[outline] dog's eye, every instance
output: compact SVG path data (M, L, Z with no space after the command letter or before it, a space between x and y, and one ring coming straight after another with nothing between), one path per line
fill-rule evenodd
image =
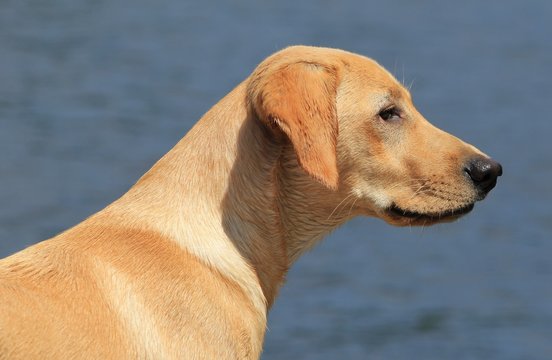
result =
M401 118L400 110L395 107L391 107L384 110L383 110L379 113L379 117L385 121L388 121L397 120Z

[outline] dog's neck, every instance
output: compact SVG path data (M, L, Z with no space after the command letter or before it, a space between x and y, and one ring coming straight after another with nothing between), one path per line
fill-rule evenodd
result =
M353 198L348 199L338 190L330 190L307 174L300 166L291 145L285 145L276 172L280 192L277 201L282 219L282 226L285 230L287 250L290 266L304 253L315 245L328 233L355 215L352 210Z
M227 191L222 204L225 231L229 237L256 272L269 307L273 302L289 268L305 251L311 248L326 234L353 216L351 209L353 201L341 201L345 198L340 192L330 190L307 174L298 163L294 150L288 140L281 136L276 136L251 113L248 114L240 129L236 143L237 151L230 175Z
M272 304L289 268L305 251L311 248L325 235L351 217L351 202L340 202L343 198L339 192L330 190L309 176L299 165L292 146L286 140L275 142L272 136L254 116L250 116L243 125L238 142L238 152L223 205L223 220L226 232L256 271L269 306Z

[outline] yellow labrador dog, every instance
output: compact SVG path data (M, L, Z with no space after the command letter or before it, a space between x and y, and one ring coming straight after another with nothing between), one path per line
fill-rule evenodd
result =
M0 359L258 359L261 353L267 314L291 265L328 232L356 215L376 216L394 225L425 225L454 220L470 211L495 185L502 167L472 146L432 126L413 106L409 92L376 62L365 57L335 49L296 46L281 51L264 60L249 77L212 108L181 141L147 172L127 193L100 212L59 235L0 261Z

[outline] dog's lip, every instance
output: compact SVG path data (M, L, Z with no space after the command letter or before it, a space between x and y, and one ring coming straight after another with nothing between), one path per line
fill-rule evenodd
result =
M473 209L475 204L473 203L457 208L444 211L436 213L422 213L410 210L407 210L400 207L393 203L387 210L389 214L396 217L407 218L416 220L438 221L457 218L468 213Z

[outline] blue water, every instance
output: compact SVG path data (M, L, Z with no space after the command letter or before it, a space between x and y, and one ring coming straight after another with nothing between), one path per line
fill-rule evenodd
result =
M549 108L552 98L552 2L548 1L336 1L275 1L89 0L4 0L0 6L0 252L3 256L53 235L85 218L118 197L189 129L200 116L242 79L267 55L290 44L310 44L343 48L373 57L410 86L418 109L434 124L478 146L503 164L505 173L490 196L467 217L455 223L428 228L396 229L375 219L357 219L340 229L295 265L271 313L263 359L552 359L552 123Z

